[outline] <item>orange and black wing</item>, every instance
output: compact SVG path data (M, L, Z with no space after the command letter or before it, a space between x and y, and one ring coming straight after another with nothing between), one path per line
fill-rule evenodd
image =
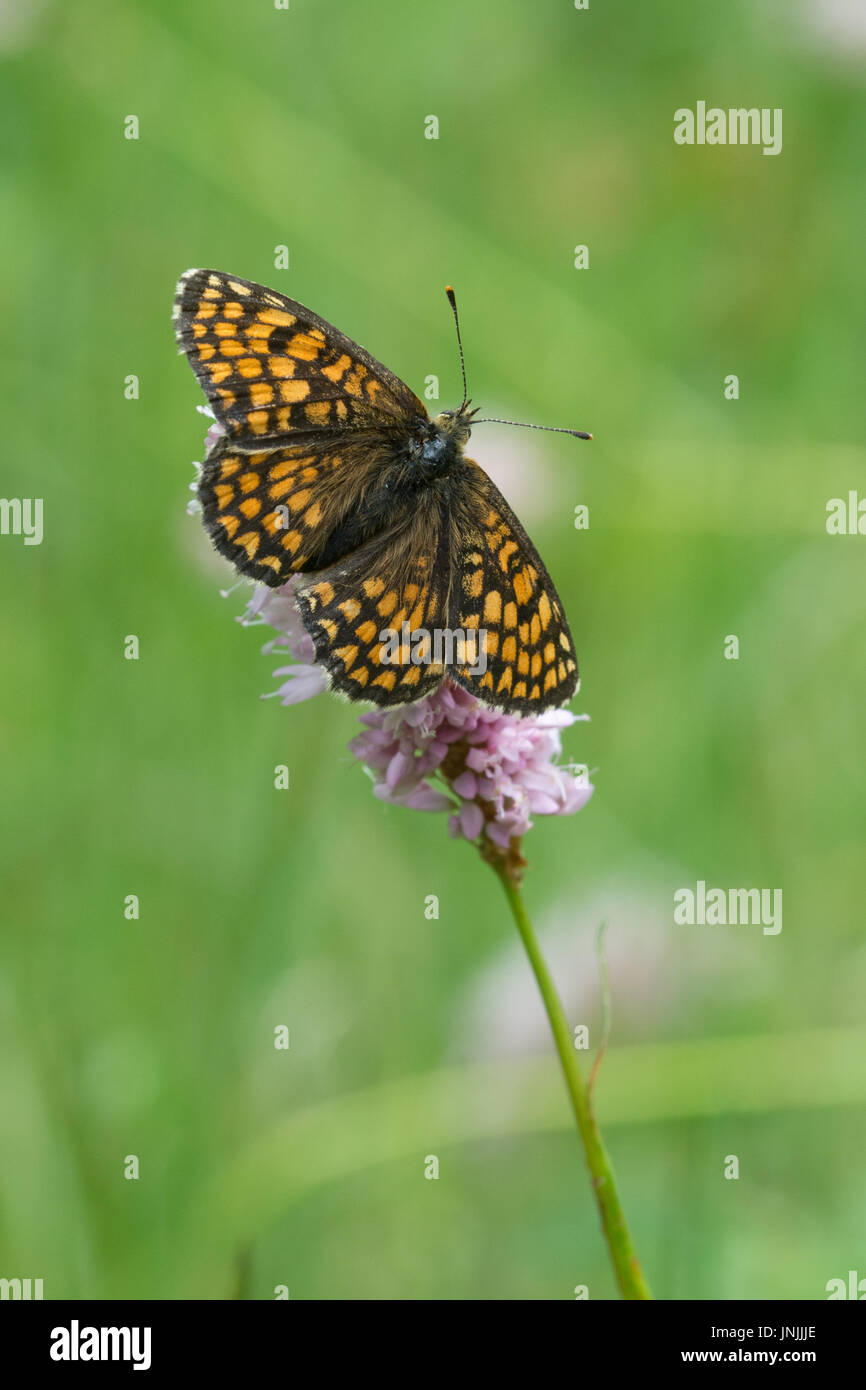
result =
M367 700L386 707L411 702L435 690L447 672L436 645L445 629L450 581L446 531L442 527L439 506L431 500L421 502L411 515L386 535L378 537L342 561L303 582L295 594L304 624L314 641L317 662L327 668L332 688L355 700Z
M465 485L451 540L454 577L448 618L451 629L478 630L481 658L472 664L455 665L448 673L455 682L486 703L518 715L538 714L566 703L579 687L576 654L559 596L534 545L500 492L477 464L466 459Z
M428 417L424 406L407 385L352 340L298 302L255 283L217 271L196 268L183 274L176 289L174 314L177 342L193 368L217 419L236 448L255 452L306 434L394 427Z

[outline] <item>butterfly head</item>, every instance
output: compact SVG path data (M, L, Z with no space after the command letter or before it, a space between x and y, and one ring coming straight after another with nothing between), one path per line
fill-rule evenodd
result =
M466 401L458 409L443 411L434 418L433 425L450 443L462 448L467 442L470 436L473 417L477 414L479 408L470 409L470 402Z

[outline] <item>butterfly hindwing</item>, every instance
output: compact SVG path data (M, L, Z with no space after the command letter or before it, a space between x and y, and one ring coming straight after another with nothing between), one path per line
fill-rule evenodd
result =
M577 690L578 676L574 647L560 599L536 549L501 493L478 465L467 459L460 513L451 535L453 580L449 624L454 629L477 630L483 659L451 668L450 677L482 701L518 715L537 714L566 703Z
M328 669L332 687L352 699L368 700L383 706L410 702L432 692L442 681L446 669L433 644L446 626L449 574L446 535L436 503L421 503L414 514L388 535L377 538L341 562L303 582L295 594L305 627L313 638L317 661Z
M178 283L174 313L178 346L187 356L217 418L237 448L257 451L289 436L335 431L374 429L428 417L424 406L407 385L357 344L298 302L252 282L213 270L189 270Z

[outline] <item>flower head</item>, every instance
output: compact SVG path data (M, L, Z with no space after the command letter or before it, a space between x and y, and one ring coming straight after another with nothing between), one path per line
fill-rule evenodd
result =
M491 709L448 678L430 695L396 708L372 710L359 716L363 729L348 746L373 778L374 795L388 803L426 811L449 811L449 833L477 843L488 857L509 859L513 870L520 868L519 840L532 825L532 816L573 814L584 806L594 791L585 767L559 763L562 729L588 717L560 709L535 717L519 717ZM279 589L257 588L239 621L245 626L266 624L277 633L263 647L264 653L284 652L294 660L275 669L274 676L285 678L275 694L284 705L296 704L328 689L327 672L316 662L313 642L303 625L294 595L301 578L297 575Z

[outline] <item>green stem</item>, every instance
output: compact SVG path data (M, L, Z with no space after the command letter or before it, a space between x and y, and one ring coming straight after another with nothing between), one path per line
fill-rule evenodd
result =
M518 886L503 863L502 867L494 866L501 880L543 999L569 1092L600 1213L602 1227L622 1296L630 1300L646 1300L652 1297L637 1256L622 1207L611 1162L600 1134L589 1095L578 1065L572 1035L553 981L542 956Z

